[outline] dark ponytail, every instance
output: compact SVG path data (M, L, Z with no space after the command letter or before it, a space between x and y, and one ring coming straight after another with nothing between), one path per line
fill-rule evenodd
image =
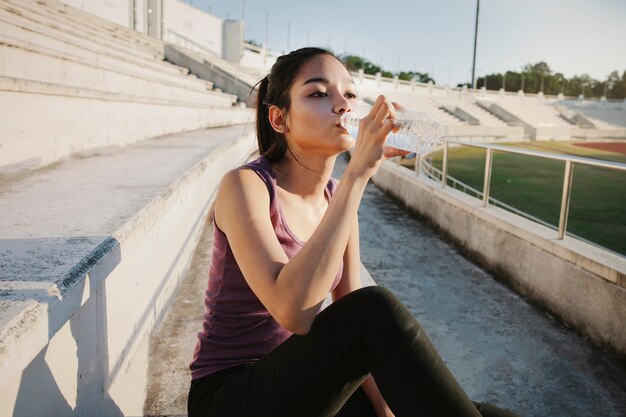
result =
M271 162L281 161L289 148L285 135L274 130L269 121L269 109L273 104L287 112L290 106L290 89L302 65L311 58L318 55L329 55L338 58L326 49L311 47L299 49L288 54L279 57L268 75L258 83L257 108L257 114L256 127L259 153L264 156Z
M257 111L256 128L259 153L267 158L271 162L276 162L283 158L288 148L287 142L284 134L275 131L269 121L269 109L272 104L266 104L265 97L266 97L269 83L269 76L265 76L258 84Z

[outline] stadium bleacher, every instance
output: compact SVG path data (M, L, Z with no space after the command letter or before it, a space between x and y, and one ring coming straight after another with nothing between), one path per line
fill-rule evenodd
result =
M216 89L214 83L189 74L189 70L164 61L164 42L110 22L57 1L0 0L0 105L3 121L0 125L0 364L0 415L66 415L70 412L109 415L142 415L145 397L144 346L190 260L221 176L254 151L253 129L248 126L253 114L236 96ZM51 396L44 402L31 400L42 393Z
M0 141L3 151L0 157L0 167L36 167L51 163L73 153L100 146L123 145L153 136L205 127L228 125L247 121L250 111L237 107L237 96L214 90L211 82L198 79L185 68L177 67L163 60L164 42L103 20L57 1L37 2L25 0L3 0L0 4L0 52L4 64L0 76L0 100L11 121L26 117L19 104L26 98L32 109L18 130L7 124L0 126ZM61 108L66 109L64 117L48 117ZM80 111L89 108L89 112Z

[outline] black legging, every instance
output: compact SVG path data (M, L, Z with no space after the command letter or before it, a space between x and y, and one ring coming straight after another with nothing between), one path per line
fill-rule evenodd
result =
M316 317L309 333L303 336L294 335L273 351L254 364L234 367L192 382L188 405L189 417L209 416L214 417L250 417L254 416L289 417L330 417L338 415L349 417L342 407L368 375L372 374L384 398L396 417L433 416L514 416L516 414L490 406L476 405L470 400L449 371L417 321L389 290L381 287L368 287L350 293L328 307ZM347 403L352 407L364 397L360 391Z

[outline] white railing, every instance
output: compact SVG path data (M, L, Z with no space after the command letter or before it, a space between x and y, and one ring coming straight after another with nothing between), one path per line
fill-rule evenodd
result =
M489 199L489 204L493 206L499 207L536 222L552 229L557 230L557 227L543 220L494 198L490 196ZM447 179L451 187L481 200L483 200L483 192L473 187L466 184L450 175L447 175ZM441 182L443 174L442 171L435 167L426 159L421 159L420 164L422 172L424 172L427 177L436 181ZM571 235L578 238L579 237L569 233Z
M485 207L491 204L505 209L524 217L556 230L558 239L563 239L566 234L574 166L576 164L616 170L626 172L626 164L581 157L544 152L499 145L474 143L448 140L443 143L443 162L441 171L434 167L425 159L419 155L416 156L415 173L422 171L428 177L441 183L442 188L446 187L449 181L454 188L481 199ZM495 199L489 195L490 190L493 155L494 151L525 155L548 159L564 161L565 166L561 200L561 204L558 228L531 215ZM485 168L482 192L448 175L447 171L448 163L448 150L450 144L480 148L486 149ZM581 239L578 235L574 237Z

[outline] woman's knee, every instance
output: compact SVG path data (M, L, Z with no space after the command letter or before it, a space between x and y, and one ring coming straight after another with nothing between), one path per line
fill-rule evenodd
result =
M381 304L385 304L392 305L399 302L393 293L388 289L384 287L378 286L368 286L354 291L354 294L359 296L363 300L360 300L370 306Z
M391 291L386 288L378 286L371 286L365 287L355 291L356 295L360 298L360 302L370 315L372 322L380 321L387 324L391 321L398 321L404 324L407 320L414 321L416 320L402 303Z

